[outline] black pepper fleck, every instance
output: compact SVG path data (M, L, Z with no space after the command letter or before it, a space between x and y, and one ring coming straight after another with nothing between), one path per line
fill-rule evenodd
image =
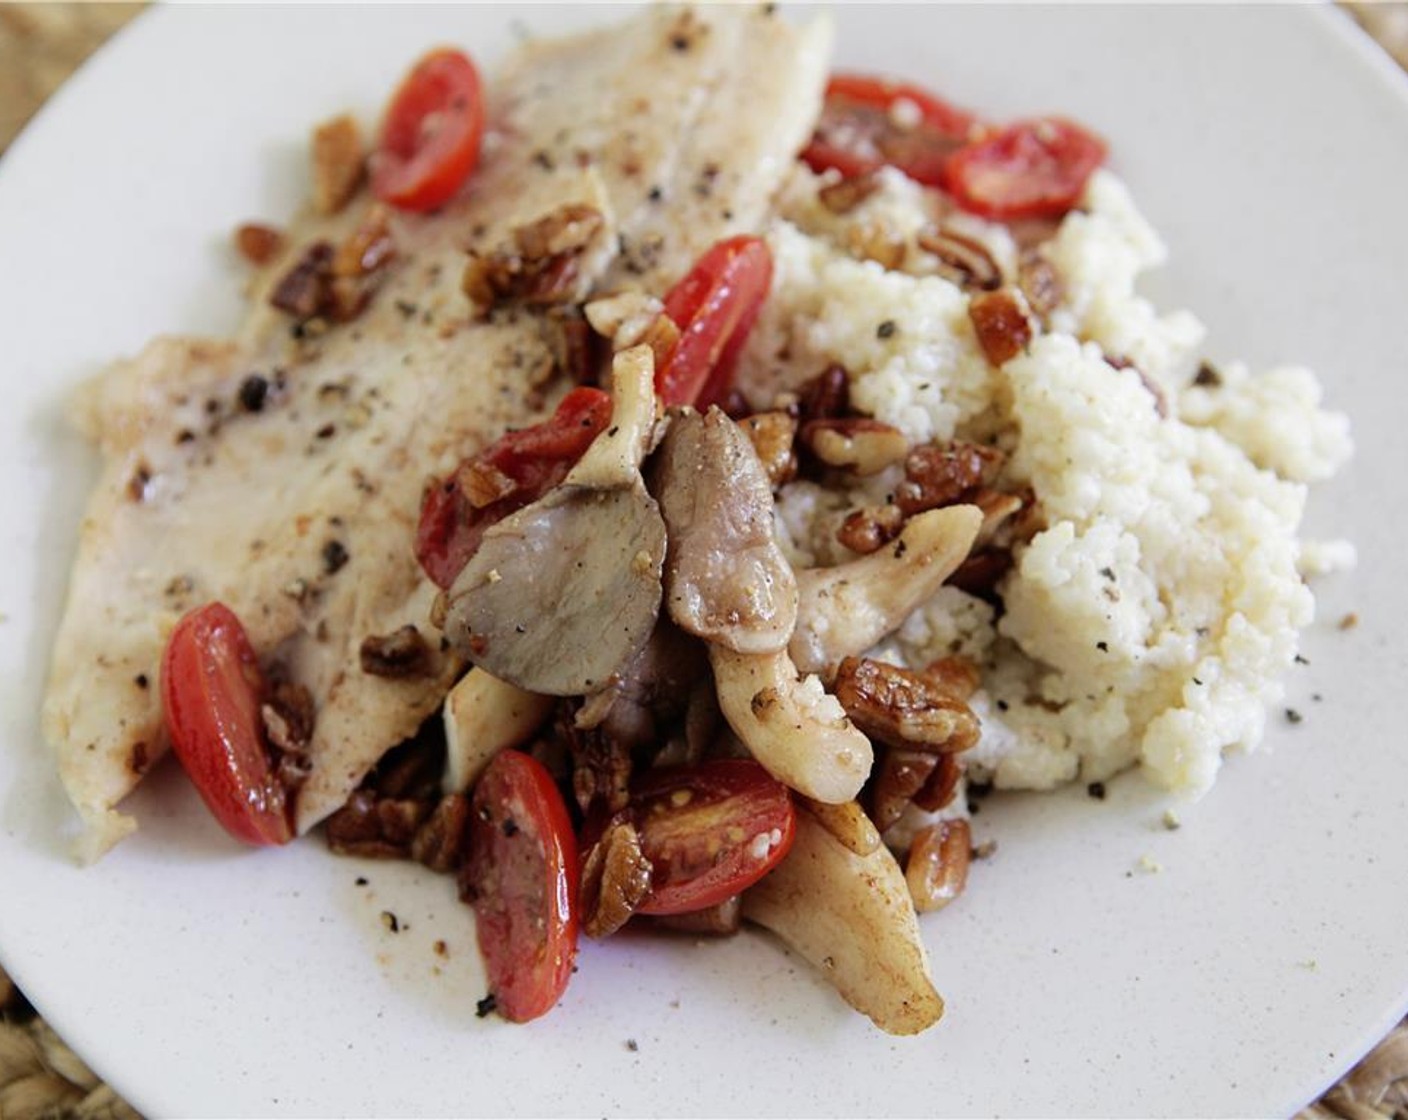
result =
M1096 648L1102 652L1109 652L1109 647L1108 642L1101 640L1096 643Z
M896 323L892 320L885 320L877 326L876 334L879 339L887 339L893 336L897 329Z
M1310 665L1309 659L1298 653L1294 656L1294 663L1301 665Z
M260 374L250 374L241 383L238 393L239 403L244 410L251 413L258 413L263 410L268 396L269 386L269 381Z
M149 679L146 673L138 673L134 679L135 685L140 689L147 689L149 686Z
M363 876L359 876L354 880L354 885L359 886L366 886L369 884L369 880Z
M511 838L517 835L520 830L515 820L511 817L506 817L502 823L501 828L503 836Z
M1107 566L1101 569L1099 574L1106 579L1112 581L1116 580L1116 575L1113 569Z
M1285 709L1285 717L1288 722L1292 724L1297 724L1301 723L1304 717L1298 710L1291 708Z
M995 704L1000 711L1009 711L1009 704L1006 700L1000 699Z
M1087 786L1087 793L1092 799L1103 801L1106 797L1106 788L1103 782L1096 781L1091 783Z
M629 1052L638 1052L639 1048L638 1042L633 1038L628 1038L626 1041L626 1047Z
M345 547L341 542L334 539L327 542L322 551L325 573L331 575L340 570L348 561L350 557Z
M494 1013L497 1009L497 1002L496 997L492 992L476 1002L476 1016L479 1018L485 1018Z
M381 920L388 930L393 933L399 933L401 926L399 920L395 914L389 910L381 911Z

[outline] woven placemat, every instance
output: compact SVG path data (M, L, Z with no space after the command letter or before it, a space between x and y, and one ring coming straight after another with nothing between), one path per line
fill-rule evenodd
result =
M141 10L141 3L72 4L68 3L0 4L0 153L39 107L87 56ZM6 974L0 969L0 1120L140 1120L139 1114L102 1083L35 1012ZM1408 1120L1408 1020L1404 1021L1344 1078L1296 1120ZM1345 4L1360 22L1401 64L1408 68L1408 3Z

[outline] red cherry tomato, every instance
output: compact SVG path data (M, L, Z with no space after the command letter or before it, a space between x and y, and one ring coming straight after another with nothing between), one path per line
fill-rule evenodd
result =
M787 854L795 837L795 812L788 789L752 760L725 759L689 767L648 772L633 788L630 810L640 835L641 850L653 866L650 892L638 909L643 914L668 915L703 909L723 901L758 881Z
M539 424L507 434L463 463L455 475L431 488L424 498L416 539L416 553L424 571L438 586L448 589L479 546L485 532L492 525L534 501L561 481L595 438L609 424L612 408L610 395L595 388L579 387L566 394L552 417ZM491 467L512 487L506 495L477 507L462 490L460 479L464 471Z
M372 190L379 199L406 210L427 211L444 204L456 193L477 164L484 123L484 108L480 78L472 61L460 51L444 48L427 53L414 67L395 92L386 113L378 146L371 159Z
M694 405L702 410L722 402L731 383L740 352L755 323L772 281L772 259L766 243L754 236L738 236L716 243L700 257L689 273L674 286L664 299L666 313L680 329L680 338L656 371L656 391L665 406Z
M967 140L977 122L972 115L945 102L919 86L855 74L837 74L829 80L822 114L812 139L801 156L815 172L835 168L849 179L889 164L916 181L933 186L944 186L947 158Z
M1105 160L1107 149L1103 140L1074 123L1054 117L1014 123L958 151L948 162L948 188L962 208L988 218L1003 220L1036 217L1059 217L1071 209L1078 201L1092 172Z
M507 749L496 756L482 775L472 797L469 855L460 875L461 893L475 908L478 941L496 1008L507 1019L520 1023L541 1016L557 1004L570 978L578 940L578 852L564 800L544 766L527 754Z
M287 792L275 776L264 741L260 709L266 686L251 644L238 618L223 604L215 602L190 611L176 624L163 655L160 685L165 721L174 752L213 815L233 837L253 845L284 844L293 838Z

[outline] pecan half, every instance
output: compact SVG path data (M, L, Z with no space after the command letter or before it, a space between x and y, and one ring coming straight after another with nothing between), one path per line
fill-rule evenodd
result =
M906 516L954 504L962 499L967 491L981 485L991 485L1005 460L1002 452L992 447L963 442L955 442L945 446L930 444L915 448L905 459L906 479L896 486L895 503Z
M917 233L916 240L919 247L938 258L938 273L967 291L994 291L1002 285L1002 272L990 252L982 242L945 227L928 227Z
M926 811L936 811L944 808L953 801L963 769L961 756L946 754L939 757L939 761L922 788L912 795L911 800L919 808Z
M318 125L311 136L312 201L317 212L326 215L335 213L343 208L360 186L365 171L365 158L361 129L354 117L346 113Z
M878 421L859 417L840 418L809 421L801 427L800 442L824 465L864 476L872 475L904 459L909 450L908 441L898 429Z
M642 851L637 830L629 820L619 819L609 824L601 837L588 853L583 865L580 897L584 932L593 939L606 937L624 925L649 892L653 867Z
M960 895L965 887L971 855L971 830L968 820L954 819L942 821L919 832L912 842L906 865L906 879L916 910L926 912L943 908Z
M1024 352L1030 343L1034 333L1023 298L1016 288L1004 288L996 291L979 293L972 297L969 304L969 314L979 342L989 362L999 367Z
M841 662L833 688L834 694L854 723L870 738L898 750L909 749L933 753L964 752L978 743L981 725L965 701L953 695L942 678L865 658L848 657Z
M389 635L369 636L363 640L359 652L361 668L364 672L375 676L398 679L425 676L431 669L430 648L416 626L408 623Z

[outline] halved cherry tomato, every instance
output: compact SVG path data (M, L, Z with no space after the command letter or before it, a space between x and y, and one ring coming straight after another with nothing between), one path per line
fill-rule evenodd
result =
M397 89L387 109L378 146L371 159L372 189L377 198L403 209L422 211L434 209L451 199L473 170L478 160L484 124L484 107L479 74L471 60L460 51L441 47L420 59Z
M440 587L448 589L479 546L485 532L492 525L534 501L560 482L611 419L611 395L595 388L579 387L566 394L552 417L536 425L508 433L461 465L456 474L432 487L424 498L416 538L416 555L427 575ZM459 482L461 472L481 467L498 471L512 486L511 493L478 507L464 493Z
M1019 122L1002 128L956 153L948 162L948 188L962 208L985 217L1001 220L1062 216L1077 203L1091 174L1104 160L1108 149L1103 140L1076 124L1056 117Z
M217 601L188 612L174 628L163 655L160 686L165 720L174 752L213 815L232 836L252 845L284 844L293 838L287 793L276 777L265 745L260 709L265 691L265 681L244 628L232 611Z
M656 392L665 406L695 405L702 410L722 402L730 386L741 350L755 323L769 289L772 276L772 258L766 243L755 236L737 236L716 243L700 257L689 273L676 284L664 299L665 312L681 330L680 338L656 371Z
M969 112L948 104L920 86L855 74L836 74L828 82L823 111L814 134L802 157L815 172L835 168L849 179L889 164L914 180L932 186L944 186L947 158L967 141L977 122Z
M521 1023L543 1015L557 1003L569 981L578 943L578 850L564 801L547 770L529 755L510 749L497 754L478 782L472 798L469 855L460 875L461 893L475 909L478 941L496 1008L507 1019Z
M639 833L642 852L652 863L651 890L638 909L640 913L662 915L687 912L714 906L758 881L787 854L795 837L795 812L788 789L753 760L723 759L692 766L648 772L632 789L631 813Z

